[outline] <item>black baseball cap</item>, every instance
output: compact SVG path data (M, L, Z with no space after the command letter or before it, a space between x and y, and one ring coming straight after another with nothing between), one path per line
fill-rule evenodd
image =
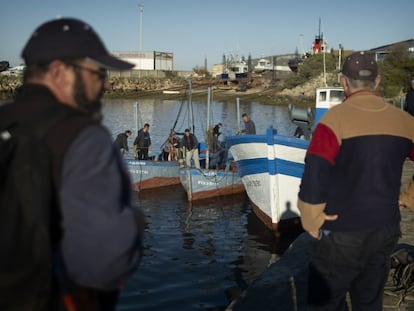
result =
M89 24L80 20L72 18L61 18L46 22L38 27L32 34L22 51L22 57L27 65L38 64L45 64L58 59L62 60L88 58L95 62L102 67L109 69L122 70L126 70L131 69L134 65L113 56L108 52L98 35Z
M362 51L360 52L356 52L352 54L346 58L341 72L346 76L352 79L357 80L367 80L374 81L377 76L378 72L378 68L373 53L367 53Z

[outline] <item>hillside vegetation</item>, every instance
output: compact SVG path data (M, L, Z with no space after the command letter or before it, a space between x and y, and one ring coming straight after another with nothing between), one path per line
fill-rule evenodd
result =
M392 52L387 57L384 61L378 61L379 73L381 77L381 82L379 90L383 97L390 98L401 96L406 90L414 76L414 58L410 56L407 45L403 43L396 46ZM302 88L308 83L313 80L317 80L317 83L323 83L323 54L318 54L304 60L303 64L299 66L298 72L284 81L283 86L286 89ZM327 52L325 56L326 75L327 85L335 85L338 81L339 73L338 58ZM341 68L343 63L342 59Z

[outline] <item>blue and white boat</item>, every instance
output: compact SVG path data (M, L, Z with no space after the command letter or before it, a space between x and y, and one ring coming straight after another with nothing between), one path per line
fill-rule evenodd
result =
M129 173L132 184L132 189L135 191L139 191L175 185L180 185L179 169L181 160L175 160L167 161L161 160L162 156L158 155L156 156L152 156L151 159L143 160L138 160L133 157L129 158L124 158L125 165ZM141 126L138 126L139 122L139 106L137 102L135 106L136 134ZM174 130L185 102L182 102L177 118L171 130ZM191 105L191 86L190 84L189 93L189 100L188 105Z
M179 165L178 161L169 161L147 160L143 160L125 159L126 166L128 170L134 191L138 191L180 184L179 171Z
M235 167L231 165L232 159L231 155L225 149L225 167L221 169L211 168L210 161L210 154L208 145L212 144L206 136L206 143L200 143L199 149L200 151L200 169L193 167L181 167L179 170L180 181L187 194L188 201L195 201L237 194L245 192L244 185L240 176ZM208 106L207 113L207 127L212 137L212 129L210 125L211 88L208 88L208 98L207 102Z
M324 87L316 89L316 105L315 114L312 108L306 111L290 107L291 119L305 134L300 138L290 136L278 135L277 130L271 127L267 129L266 134L258 135L239 135L227 137L227 143L236 163L237 169L241 177L254 211L267 227L273 230L278 231L278 223L282 220L299 217L299 212L297 208L297 197L300 183L303 172L305 155L310 141L302 138L309 138L313 127L324 113L331 107L342 102L345 93L341 87Z
M245 192L245 188L241 178L236 171L228 170L206 169L184 168L179 170L181 183L187 193L188 201L195 201L219 197L224 197L230 195L239 194Z

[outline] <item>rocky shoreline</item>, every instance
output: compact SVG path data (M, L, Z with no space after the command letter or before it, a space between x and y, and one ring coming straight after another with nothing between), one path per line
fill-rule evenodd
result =
M279 86L271 84L271 81L260 81L252 84L244 91L239 91L238 85L229 86L221 84L213 79L200 79L193 82L192 93L192 98L198 100L207 100L207 87L212 86L214 100L227 101L233 101L238 97L242 100L259 102L264 104L281 105L287 105L293 102L297 105L311 105L314 101L314 87L307 87L312 91L303 90L291 91L287 92L286 90L281 91ZM186 80L168 79L142 79L116 78L109 81L111 86L110 90L105 93L104 98L144 98L181 99L188 96L188 84ZM9 76L0 76L0 100L6 101L12 99L21 85L21 77ZM167 90L176 92L176 94L166 94L162 92Z
M254 101L262 104L273 105L288 105L292 103L299 107L305 108L314 106L315 100L315 89L325 84L322 74L320 76L294 88L290 89L282 89L280 81L275 82L270 79L266 79L259 77L251 79L246 90L240 91L239 85L235 84L229 85L225 85L219 81L214 79L193 79L192 88L192 98L196 100L207 100L207 87L212 87L214 100L225 101L235 101L237 97L242 101ZM145 98L156 98L165 99L182 100L188 97L188 83L185 79L173 78L164 78L160 79L150 78L111 78L109 81L110 85L110 89L105 93L104 98L130 98L134 99ZM12 99L21 85L21 77L15 76L0 76L0 101L7 101ZM401 97L395 98L387 99L391 104L400 105ZM329 77L329 81L335 81L334 77ZM171 91L166 93L163 91Z

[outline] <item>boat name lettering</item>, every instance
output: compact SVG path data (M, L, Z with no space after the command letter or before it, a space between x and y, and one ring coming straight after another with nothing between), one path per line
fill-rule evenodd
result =
M132 174L137 174L148 175L149 173L148 171L140 169L129 169L129 172Z
M211 185L215 185L215 183L214 182L204 181L198 181L197 184L202 185L207 185L205 186Z
M213 171L208 171L210 172L204 172L203 175L206 176L217 176L217 173Z
M260 187L261 185L261 184L260 180L250 180L246 182L246 187Z
M140 165L142 166L146 165L146 162L140 161L135 161L131 163L134 165Z

